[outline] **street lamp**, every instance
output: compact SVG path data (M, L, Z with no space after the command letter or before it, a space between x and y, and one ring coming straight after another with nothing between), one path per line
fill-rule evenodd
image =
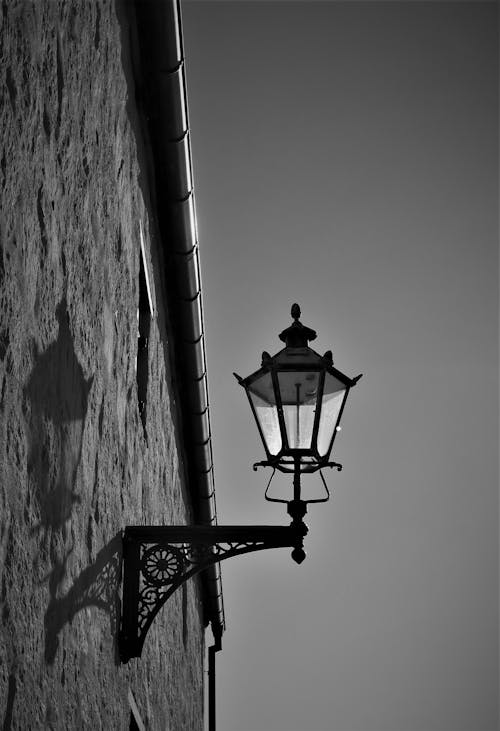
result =
M272 466L273 471L265 493L266 500L285 503L292 522L287 526L127 526L123 535L123 559L124 565L122 618L120 632L120 654L123 662L140 655L148 631L157 613L172 593L189 578L221 560L240 554L277 547L293 547L292 559L299 564L304 560L303 540L308 530L303 520L309 503L323 502L329 499L328 488L320 470L327 467L342 468L339 463L330 461L330 456L350 387L355 385L361 376L351 379L334 367L330 350L323 357L309 347L308 343L316 337L316 332L300 323L300 307L294 303L291 312L294 322L279 335L286 346L273 357L263 352L261 368L244 379L235 374L240 384L245 388L268 459L253 466ZM269 486L276 470L293 474L293 498L289 500L269 496ZM301 494L301 474L319 472L325 488L325 497L303 501Z
M287 503L289 515L296 521L301 521L308 503L325 501L329 499L329 493L321 473L326 493L326 498L303 501L301 497L301 473L314 473L326 467L335 467L340 471L343 467L338 463L329 461L336 434L341 429L340 421L350 388L357 383L361 376L351 379L333 366L332 352L328 351L322 356L309 347L308 343L316 338L316 332L299 321L301 312L298 303L291 307L292 325L281 332L279 336L286 346L273 356L263 351L261 368L244 379L234 374L240 384L245 389L268 459L254 464L254 470L259 466L269 466L282 472L294 474L294 495L291 501L268 497L270 481L265 496L268 501ZM300 547L292 551L292 557L298 564L304 560L305 554Z

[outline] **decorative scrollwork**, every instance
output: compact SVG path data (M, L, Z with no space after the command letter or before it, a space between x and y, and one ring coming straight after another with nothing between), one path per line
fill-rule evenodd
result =
M242 552L246 549L251 549L255 550L264 542L254 541L249 542L222 542L210 545L199 543L193 543L184 547L184 556L186 561L191 564L201 566L206 563L209 563L215 559L222 559L235 552Z
M200 542L184 543L165 543L152 545L148 547L143 545L141 549L140 568L141 579L138 597L137 613L137 620L139 635L143 636L147 631L152 616L156 614L157 608L165 599L169 595L190 576L196 573L215 561L240 553L264 547L264 541L223 541L218 543L210 544Z
M145 583L160 587L172 582L182 571L184 564L184 560L182 551L170 545L155 545L144 551L141 564L144 579Z
M142 589L139 596L137 622L138 624L139 633L142 634L150 616L154 611L156 606L161 598L163 593L159 588L149 585Z

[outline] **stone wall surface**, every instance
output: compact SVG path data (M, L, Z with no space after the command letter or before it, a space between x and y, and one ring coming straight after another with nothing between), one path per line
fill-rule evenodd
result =
M165 358L166 334L155 318L152 322L149 351L149 384L146 440L138 409L136 374L138 286L141 224L149 253L154 245L153 226L136 135L130 121L134 99L132 83L124 69L127 10L108 0L4 1L0 13L1 138L0 145L0 411L0 720L3 729L127 729L130 716L127 694L130 687L147 728L176 731L202 728L203 630L198 583L190 582L167 602L148 635L142 658L121 666L116 645L120 606L121 530L128 524L168 524L189 522L174 410L170 367Z

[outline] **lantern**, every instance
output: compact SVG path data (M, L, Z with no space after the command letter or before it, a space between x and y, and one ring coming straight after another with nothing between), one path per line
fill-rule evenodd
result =
M245 388L267 456L266 464L284 472L313 472L327 466L338 465L329 461L335 438L340 428L340 422L350 388L358 381L361 376L351 379L333 366L332 354L330 350L322 356L310 348L308 343L316 338L316 332L300 323L300 307L294 303L291 312L294 322L279 335L286 346L273 357L264 351L260 369L243 379L235 374L241 385Z

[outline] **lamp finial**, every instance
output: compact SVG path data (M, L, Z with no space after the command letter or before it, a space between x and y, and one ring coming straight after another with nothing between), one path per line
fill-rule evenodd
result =
M291 308L291 315L294 320L291 326L285 329L279 336L281 340L285 343L287 347L307 347L309 341L316 338L316 332L302 324L299 319L301 315L301 311L300 306L296 303L294 303Z

